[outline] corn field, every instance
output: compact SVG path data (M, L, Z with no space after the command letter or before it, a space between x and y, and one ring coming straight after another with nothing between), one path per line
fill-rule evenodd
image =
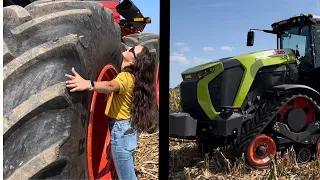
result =
M169 99L170 107L173 111L177 112L181 110L180 99L180 93L179 88L174 88L176 89L170 89L169 92Z
M297 164L294 150L291 148L281 159L279 154L274 158L269 168L261 170L255 170L246 165L244 157L235 159L227 149L222 148L214 150L213 156L209 156L198 151L195 141L177 139L175 138L170 138L169 151L170 151L169 164L169 180L176 180L184 179L189 180L204 180L208 179L217 180L248 180L246 179L255 180L320 180L320 158L318 157L313 161L309 163L300 165ZM179 90L178 87L173 89L169 89L170 97L170 108L174 111L181 111Z

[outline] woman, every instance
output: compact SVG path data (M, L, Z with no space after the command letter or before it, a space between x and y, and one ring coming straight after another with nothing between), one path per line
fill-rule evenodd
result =
M155 100L155 62L147 47L138 46L127 49L123 54L122 52L123 60L121 67L121 71L113 81L106 81L96 82L84 79L72 68L73 75L65 75L72 80L66 81L67 88L71 88L70 92L81 91L87 90L107 94L111 93L108 100L105 113L110 119L109 123L111 138L111 148L112 156L114 160L115 166L119 179L127 179L125 180L137 179L134 169L134 151L137 145L139 131L149 131L156 119L155 115L157 107Z

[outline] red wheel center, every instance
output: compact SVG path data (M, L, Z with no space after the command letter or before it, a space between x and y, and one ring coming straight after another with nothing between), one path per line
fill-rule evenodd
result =
M302 97L299 97L295 98L290 102L283 107L280 112L280 123L285 123L285 116L289 109L294 109L294 108L303 110L306 114L307 121L306 122L305 126L309 125L309 124L315 120L315 113L312 105L309 101L308 99Z
M96 93L95 91L93 94L91 106L89 123L88 127L87 144L88 170L90 180L91 179L116 179L117 177L113 162L111 155L110 143L110 135L108 123L108 118L105 114L105 110L107 102L108 95ZM115 78L118 73L112 65L106 65L101 72L99 76L97 81L109 81Z
M248 158L251 163L256 166L264 166L268 165L271 161L270 155L271 156L275 157L276 153L276 145L272 138L268 136L262 135L258 135L253 141L249 147L248 152Z
M316 150L318 155L320 156L320 137L319 137L316 143Z

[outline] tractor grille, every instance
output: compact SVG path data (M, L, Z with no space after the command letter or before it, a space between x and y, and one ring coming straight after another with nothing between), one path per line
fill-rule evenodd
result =
M242 79L244 71L242 67L241 66L237 66L229 69L226 69L208 84L209 92L212 104L216 112L221 112L221 107L233 106L234 101L240 86Z
M208 85L208 88L211 102L216 112L220 112L222 107L232 106L240 86L244 71L241 66L236 66L225 70L213 79L212 79ZM181 83L180 87L180 91L182 99L182 105L183 111L189 113L193 118L197 119L206 120L210 120L201 107L198 102L197 89L198 83L200 79L195 80L185 80Z
M209 119L208 118L198 103L197 92L197 85L199 81L199 79L197 80L192 80L194 81L187 80L189 81L183 81L180 86L180 91L182 99L182 107L183 111L190 114L193 118L201 120L205 119Z

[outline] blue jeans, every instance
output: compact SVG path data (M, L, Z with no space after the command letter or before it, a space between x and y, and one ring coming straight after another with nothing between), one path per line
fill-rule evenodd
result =
M137 130L131 127L131 119L126 119L124 120L113 120L109 121L110 134L111 138L110 145L111 143L111 150L112 156L116 170L119 180L138 180L135 173L134 166L134 151L137 146L138 137L138 133Z

